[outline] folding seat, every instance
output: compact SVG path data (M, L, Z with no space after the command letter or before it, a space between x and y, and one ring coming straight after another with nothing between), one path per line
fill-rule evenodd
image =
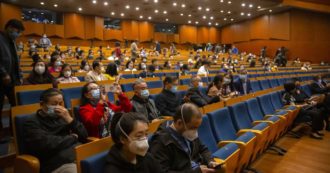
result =
M164 76L169 76L178 77L178 72L167 72L162 75Z
M269 81L266 79L264 80L259 80L260 85L262 89L263 90L271 88Z
M77 76L78 79L82 82L86 81L85 80L85 77L83 76Z
M228 107L230 108L229 109L232 118L233 118L234 125L239 132L240 133L250 131L254 133L257 136L256 149L257 154L261 153L267 146L269 141L273 139L269 139L270 130L269 125L265 122L261 122L256 125L255 126L249 116L247 109L244 103L245 102L241 102Z
M201 82L205 83L209 83L209 78L207 77L201 77Z
M279 85L278 81L275 79L270 79L269 82L270 82L270 86L273 88L280 86Z
M133 86L132 88L133 83L127 83L125 84L121 84L121 87L124 92L134 91L133 90Z
M134 74L124 74L123 73L122 78L127 79L134 78L138 77Z
M262 90L259 82L257 81L250 81L250 84L253 92L256 92Z
M236 172L240 172L241 170L246 168L254 155L256 155L255 149L256 137L252 132L249 132L243 133L239 136L238 137L237 132L233 124L228 108L222 108L209 113L207 115L209 118L210 124L216 140L218 142L218 146L222 146L229 143L235 143L239 146L240 150L240 154L239 165L236 171Z
M278 78L277 80L280 86L283 86L285 82L283 78Z
M207 116L203 116L201 125L198 129L199 138L204 145L208 147L209 151L212 153L212 157L220 159L226 163L226 171L224 172L230 172L234 173L238 166L238 162L240 154L240 150L237 144L233 143L231 143L227 144L220 148L219 148L212 131L209 120Z
M183 85L190 85L191 81L191 79L189 78L185 78L187 79L180 79L180 84Z
M156 81L151 81L147 82L148 88L162 88L163 86L163 82L160 80Z
M18 105L26 105L30 104L39 103L40 101L40 96L43 91L44 90L35 90L33 91L22 91L17 93Z
M71 99L74 99L81 98L82 87L76 87L74 88L66 88L62 89L62 92L64 96L64 102L65 106L67 109L71 109Z
M158 73L154 73L156 77L163 77L164 75L164 73L162 72L156 72Z

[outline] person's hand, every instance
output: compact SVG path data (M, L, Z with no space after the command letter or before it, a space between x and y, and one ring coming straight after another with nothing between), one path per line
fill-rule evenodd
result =
M208 166L202 165L200 167L202 173L215 173L216 172L215 169L210 168L206 167Z
M211 161L209 164L210 169L211 168L215 168L221 164L214 161Z
M114 93L118 95L122 94L122 90L119 84L115 83L114 82L114 86L115 88Z
M185 103L190 102L190 97L186 96L185 95L183 99Z
M74 133L73 133L69 135L73 136L77 139L78 139L78 135Z
M69 113L67 109L62 106L58 106L54 109L56 114L63 119L69 124L73 121L73 119Z
M2 79L3 83L5 86L10 84L11 82L11 78L9 74L6 74Z

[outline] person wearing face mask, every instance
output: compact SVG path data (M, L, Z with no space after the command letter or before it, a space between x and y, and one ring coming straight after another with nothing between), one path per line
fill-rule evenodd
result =
M202 143L198 137L198 129L202 122L202 114L194 104L186 103L181 106L177 108L176 112L173 118L173 123L168 127L157 132L152 138L150 144L150 152L154 157L161 165L162 170L166 173L171 173L175 172L180 173L208 173L215 172L216 163L212 161L211 154L207 147L204 145Z
M211 62L205 60L205 61L202 62L203 65L199 68L197 73L198 75L202 75L206 77L209 75L209 70L208 69L210 68Z
M73 83L80 82L80 80L76 77L72 75L72 69L70 65L68 64L64 64L62 67L62 71L61 71L58 79L57 80L58 83Z
M80 64L80 67L78 71L79 73L88 72L91 70L90 65L89 65L87 60L82 60Z
M86 82L101 81L108 80L108 79L104 74L105 70L102 63L100 62L102 61L96 60L94 61L93 62L92 67L93 69L86 74L85 79Z
M234 86L236 91L238 91L241 95L245 95L250 93L252 90L250 83L250 80L248 78L247 71L245 70L241 70L239 76L239 78L235 81L234 82Z
M206 95L201 91L201 87L203 87L203 83L201 82L201 78L198 76L193 76L191 79L191 87L187 92L186 97L189 98L190 101L195 104L199 107L202 107L208 104L209 104L221 101L219 100L221 99L217 96L209 97Z
M155 101L157 108L160 112L161 115L166 116L174 116L175 114L176 109L182 102L182 101L178 93L177 93L179 82L178 77L166 76L163 82L164 86L164 87L161 93L157 96Z
M112 102L107 101L107 94L104 88L99 86L96 82L91 82L84 85L82 89L81 101L81 105L79 109L79 114L81 121L84 125L87 130L89 136L100 138L105 137L110 135L110 126L111 120L114 114L118 112L131 112L132 106L129 100L122 91L120 85L114 83L114 88L116 88L112 91L116 94L119 99L120 105L116 105L111 103Z
M83 125L77 120L73 118L65 107L63 107L64 102L63 99L63 94L58 89L50 88L43 92L40 97L40 101L41 109L40 109L24 123L23 128L25 133L22 139L28 152L38 158L40 162L40 173L58 172L62 173L66 172L75 173L77 172L77 166L75 163L75 147L83 143L87 143L87 132Z
M39 59L39 60L32 65L33 67L32 71L26 79L24 79L23 84L24 85L28 85L45 84L55 84L55 78L51 75L47 69L47 64L43 61Z
M137 79L134 83L132 87L134 90L134 95L131 100L133 107L132 111L135 112L141 113L142 114L151 122L156 119L160 116L160 114L155 104L154 100L150 99L149 96L149 92L147 84L143 79Z
M52 44L49 38L48 39L46 34L43 34L43 37L40 39L39 44L40 44L42 48L45 48L43 49L48 51L49 47L53 45Z
M19 63L20 63L19 57L16 50L15 41L21 34L25 29L21 21L14 19L10 19L6 24L3 32L0 32L0 110L2 110L5 96L7 97L11 106L15 106L14 86L22 84L23 81ZM2 122L0 122L0 132L2 132ZM0 121L1 117L2 111L0 111ZM0 137L1 138L2 133Z
M126 67L125 71L129 71L134 72L132 71L137 71L136 67L135 69L134 66L134 62L131 60L130 60L126 63Z
M236 93L233 81L233 77L231 73L226 73L224 76L223 82L222 85L222 90L221 92L223 97L232 97L236 95L237 95L237 91Z
M329 95L330 89L330 84L328 84L324 81L322 80L322 76L318 75L319 76L315 76L313 81L310 85L310 87L313 95L314 94L325 94Z
M59 54L55 53L53 53L52 52L51 57L48 70L51 73L59 73L62 69L61 70L63 63L61 60L61 56L60 58Z
M119 113L114 115L111 125L111 136L114 142L114 144L108 153L104 169L104 173L162 173L162 171L159 163L154 159L152 155L147 152L149 148L148 139L148 120L142 114L136 113L130 112L132 113Z

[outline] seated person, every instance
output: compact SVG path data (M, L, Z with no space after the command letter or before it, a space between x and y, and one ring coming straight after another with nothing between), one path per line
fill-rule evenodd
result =
M133 71L131 72L136 71L138 70L135 68L134 67L134 62L131 60L129 60L126 64L126 69L123 71Z
M207 95L210 97L221 96L221 86L222 88L223 79L222 75L218 75L214 77L212 83L209 84L207 91Z
M86 72L86 73L90 71L91 70L90 65L89 65L87 60L82 60L80 66L79 70L77 71L80 73Z
M183 64L183 65L180 69L180 75L185 76L185 75L189 75L190 74L190 70L188 64Z
M155 77L154 71L155 73L155 67L152 65L150 65L147 69L143 70L139 75L140 78Z
M168 60L164 62L163 69L166 70L170 70L172 66L170 60L169 62Z
M137 112L143 115L151 122L155 119L157 119L160 115L160 114L153 100L149 98L149 92L147 84L143 79L137 79L134 83L133 85L134 95L132 99L131 98L131 102L133 106L133 112Z
M202 64L204 64L199 68L197 73L198 75L202 75L207 77L209 74L209 70L208 69L210 68L211 62L205 60L205 62L204 60Z
M37 62L33 63L33 68L29 76L25 79L24 78L23 84L26 85L44 84L52 84L55 82L55 78L51 75L47 69L47 64L43 61L39 59Z
M101 81L108 80L104 74L103 75L104 69L103 65L100 61L96 60L94 61L93 62L92 67L93 69L86 74L85 79L86 82L90 82Z
M235 89L233 79L233 77L231 73L226 73L223 78L222 91L221 90L222 96L223 97L233 97L237 95L238 94L236 90Z
M107 92L106 94L105 89L94 82L90 82L83 86L82 90L81 101L81 105L79 109L79 115L83 124L86 128L89 136L100 138L105 137L110 135L110 122L112 117L115 112L122 112L120 111L128 112L132 110L132 106L129 100L123 93L119 85L114 85L115 88L113 92L118 96L120 104L119 106L111 103L106 100Z
M314 80L312 84L310 84L310 89L311 87L312 94L326 94L330 92L330 84L328 84L322 80L322 76L320 75L314 77Z
M295 121L298 122L307 122L311 120L312 122L312 132L311 137L317 139L323 139L323 134L322 130L324 126L323 122L324 118L323 119L322 111L317 108L316 106L317 102L312 100L309 98L307 96L302 90L297 90L297 89L294 82L284 83L284 88L285 92L282 98L283 102L287 105L293 105L301 107L300 111Z
M120 74L119 76L117 69L117 65L114 63L109 63L106 69L106 73L105 76L108 80L115 81L120 78Z
M189 98L190 101L195 104L199 107L202 107L208 104L215 103L215 102L219 102L220 100L218 96L210 97L207 96L203 93L201 91L199 87L200 87L203 85L199 76L193 76L191 80L192 87L187 91L186 97Z
M214 167L218 165L214 162L213 162L211 158L211 154L206 146L202 144L198 136L197 128L198 129L202 122L202 115L196 106L190 103L186 103L177 108L174 118L173 122L170 126L159 131L155 133L151 140L150 145L150 152L154 157L160 164L162 169L166 173L175 173L173 172L182 173L198 173L215 172L215 169L209 168L207 167Z
M60 73L59 78L57 80L58 83L73 83L80 82L80 81L76 76L75 78L72 74L72 67L68 64L64 64L62 67L62 69Z
M130 112L122 114L121 113L115 114L112 120L111 125L111 136L115 144L111 147L106 160L104 173L161 173L162 171L158 162L147 152L149 147L148 140L148 121L143 114L135 113Z
M63 94L58 89L52 88L44 91L40 97L40 102L41 108L29 119L25 122L23 128L24 132L24 139L27 149L32 153L28 153L35 156L39 159L41 168L40 167L40 172L68 172L73 173L77 172L75 161L75 147L81 143L85 143L88 136L86 130L82 124L71 116L68 111L63 105Z
M155 101L157 107L160 112L161 115L166 116L174 116L175 114L176 108L180 106L181 102L182 102L180 97L178 93L177 92L177 88L179 84L179 82L178 78L170 76L166 76L163 82L164 86L164 87L162 91L158 96Z
M247 71L245 70L241 70L239 75L239 79L235 81L234 80L234 84L235 90L239 92L241 94L239 95L244 95L249 94L252 90L250 83L250 80L248 78Z
M51 57L48 70L51 73L60 72L61 70L62 64L63 64L61 60L61 56L60 58L59 54L53 53L51 56Z

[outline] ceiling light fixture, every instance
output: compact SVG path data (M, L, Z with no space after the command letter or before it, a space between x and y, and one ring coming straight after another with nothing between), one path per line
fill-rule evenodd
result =
M244 3L242 3L241 6L244 7L247 5Z
M135 10L138 11L139 11L139 7L136 7Z
M156 10L153 11L156 13L160 12L156 9Z
M185 14L181 13L180 16L183 16Z
M249 4L249 8L252 8L253 6L253 4Z
M184 8L187 6L184 4L182 4L181 7Z
M219 1L222 3L225 1L221 0Z
M226 12L229 14L231 14L231 11Z
M122 13L119 15L123 17L123 16L126 14Z
M216 23L214 24L217 26L220 24Z
M195 24L198 24L200 22L196 21Z
M224 18L224 21L228 20L226 19L228 18Z
M262 7L260 6L256 7L259 9Z
M153 18L150 16L147 18L150 20Z
M128 5L125 6L126 9L130 9L130 6Z
M251 15L251 13L249 13L246 15L250 17Z
M41 6L42 5L46 4L44 2L40 2Z
M143 19L143 16L141 15L138 17L141 19Z
M234 21L233 17L232 19L231 17L231 21Z
M167 19L166 17L166 21L169 21L168 17Z
M198 10L202 10L202 7L200 6L199 5Z
M107 6L108 4L108 2L106 0L104 3L104 6Z
M80 11L84 10L80 7L77 9Z
M154 3L158 3L158 0L154 0Z
M167 14L167 11L163 11L163 14Z
M222 10L219 12L224 13L224 11Z
M54 4L54 7L58 7L58 4Z
M111 15L114 16L115 14L115 12L111 12Z
M272 11L270 8L269 12L271 13Z
M93 0L92 3L95 4L98 2L95 0Z
M177 3L175 2L173 2L173 6L177 6Z
M215 18L212 16L209 18L212 20Z
M246 14L243 12L241 12L240 15L243 16Z
M210 23L209 21L208 25L212 25L211 21Z
M191 14L189 14L188 17L191 17Z
M228 0L228 4L231 4L233 2L229 1Z
M208 8L204 9L207 11L210 11L210 9Z
M206 16L203 16L203 19L206 19Z
M190 24L191 22L189 19L188 23Z

